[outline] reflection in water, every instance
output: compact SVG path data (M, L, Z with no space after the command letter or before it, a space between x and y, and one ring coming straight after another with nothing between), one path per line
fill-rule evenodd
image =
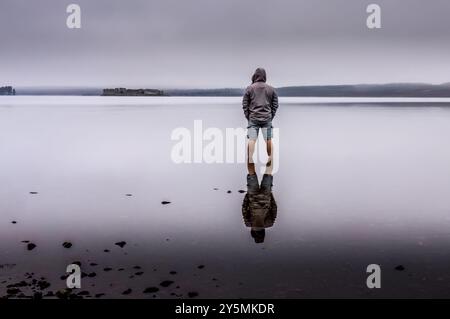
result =
M247 193L245 196L242 206L242 211L244 222L247 227L251 227L251 235L255 242L256 243L260 243L264 242L265 234L265 228L273 226L277 215L277 205L272 192L273 176L269 174L264 174L260 186L259 184L257 174L247 174Z

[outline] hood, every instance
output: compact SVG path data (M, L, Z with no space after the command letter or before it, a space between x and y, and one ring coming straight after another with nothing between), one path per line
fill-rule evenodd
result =
M266 73L265 69L261 68L257 68L252 77L252 83L259 82L266 82Z

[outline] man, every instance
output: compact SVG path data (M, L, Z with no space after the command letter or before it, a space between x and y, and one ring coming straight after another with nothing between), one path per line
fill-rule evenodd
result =
M257 68L252 77L252 84L248 86L243 97L243 101L242 103L245 117L248 121L248 131L247 135L248 139L248 144L247 163L253 163L253 155L257 138L258 138L259 129L261 129L266 145L268 157L269 157L267 166L272 166L272 121L276 113L278 106L278 97L274 88L266 83L266 71L262 68Z

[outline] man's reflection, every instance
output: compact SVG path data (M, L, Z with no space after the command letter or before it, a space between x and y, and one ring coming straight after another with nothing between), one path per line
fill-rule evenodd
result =
M264 174L260 185L259 186L257 174L253 173L252 175L250 169L247 178L247 193L245 196L242 206L242 211L244 222L247 227L251 227L251 235L255 242L256 243L263 243L265 238L265 228L273 226L277 215L277 206L274 197L272 193L273 177L271 174Z

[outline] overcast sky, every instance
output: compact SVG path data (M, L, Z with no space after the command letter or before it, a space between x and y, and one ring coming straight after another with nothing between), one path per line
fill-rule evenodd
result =
M148 0L0 0L0 85L29 86L128 86L168 88L181 87L241 87L247 85L254 68L262 66L267 69L269 82L276 86L363 83L408 82L428 82L435 83L450 82L450 0L372 0ZM370 30L366 28L366 6L371 3L378 3L382 9L382 29ZM66 7L71 3L80 4L82 11L82 29L68 29L66 25Z

